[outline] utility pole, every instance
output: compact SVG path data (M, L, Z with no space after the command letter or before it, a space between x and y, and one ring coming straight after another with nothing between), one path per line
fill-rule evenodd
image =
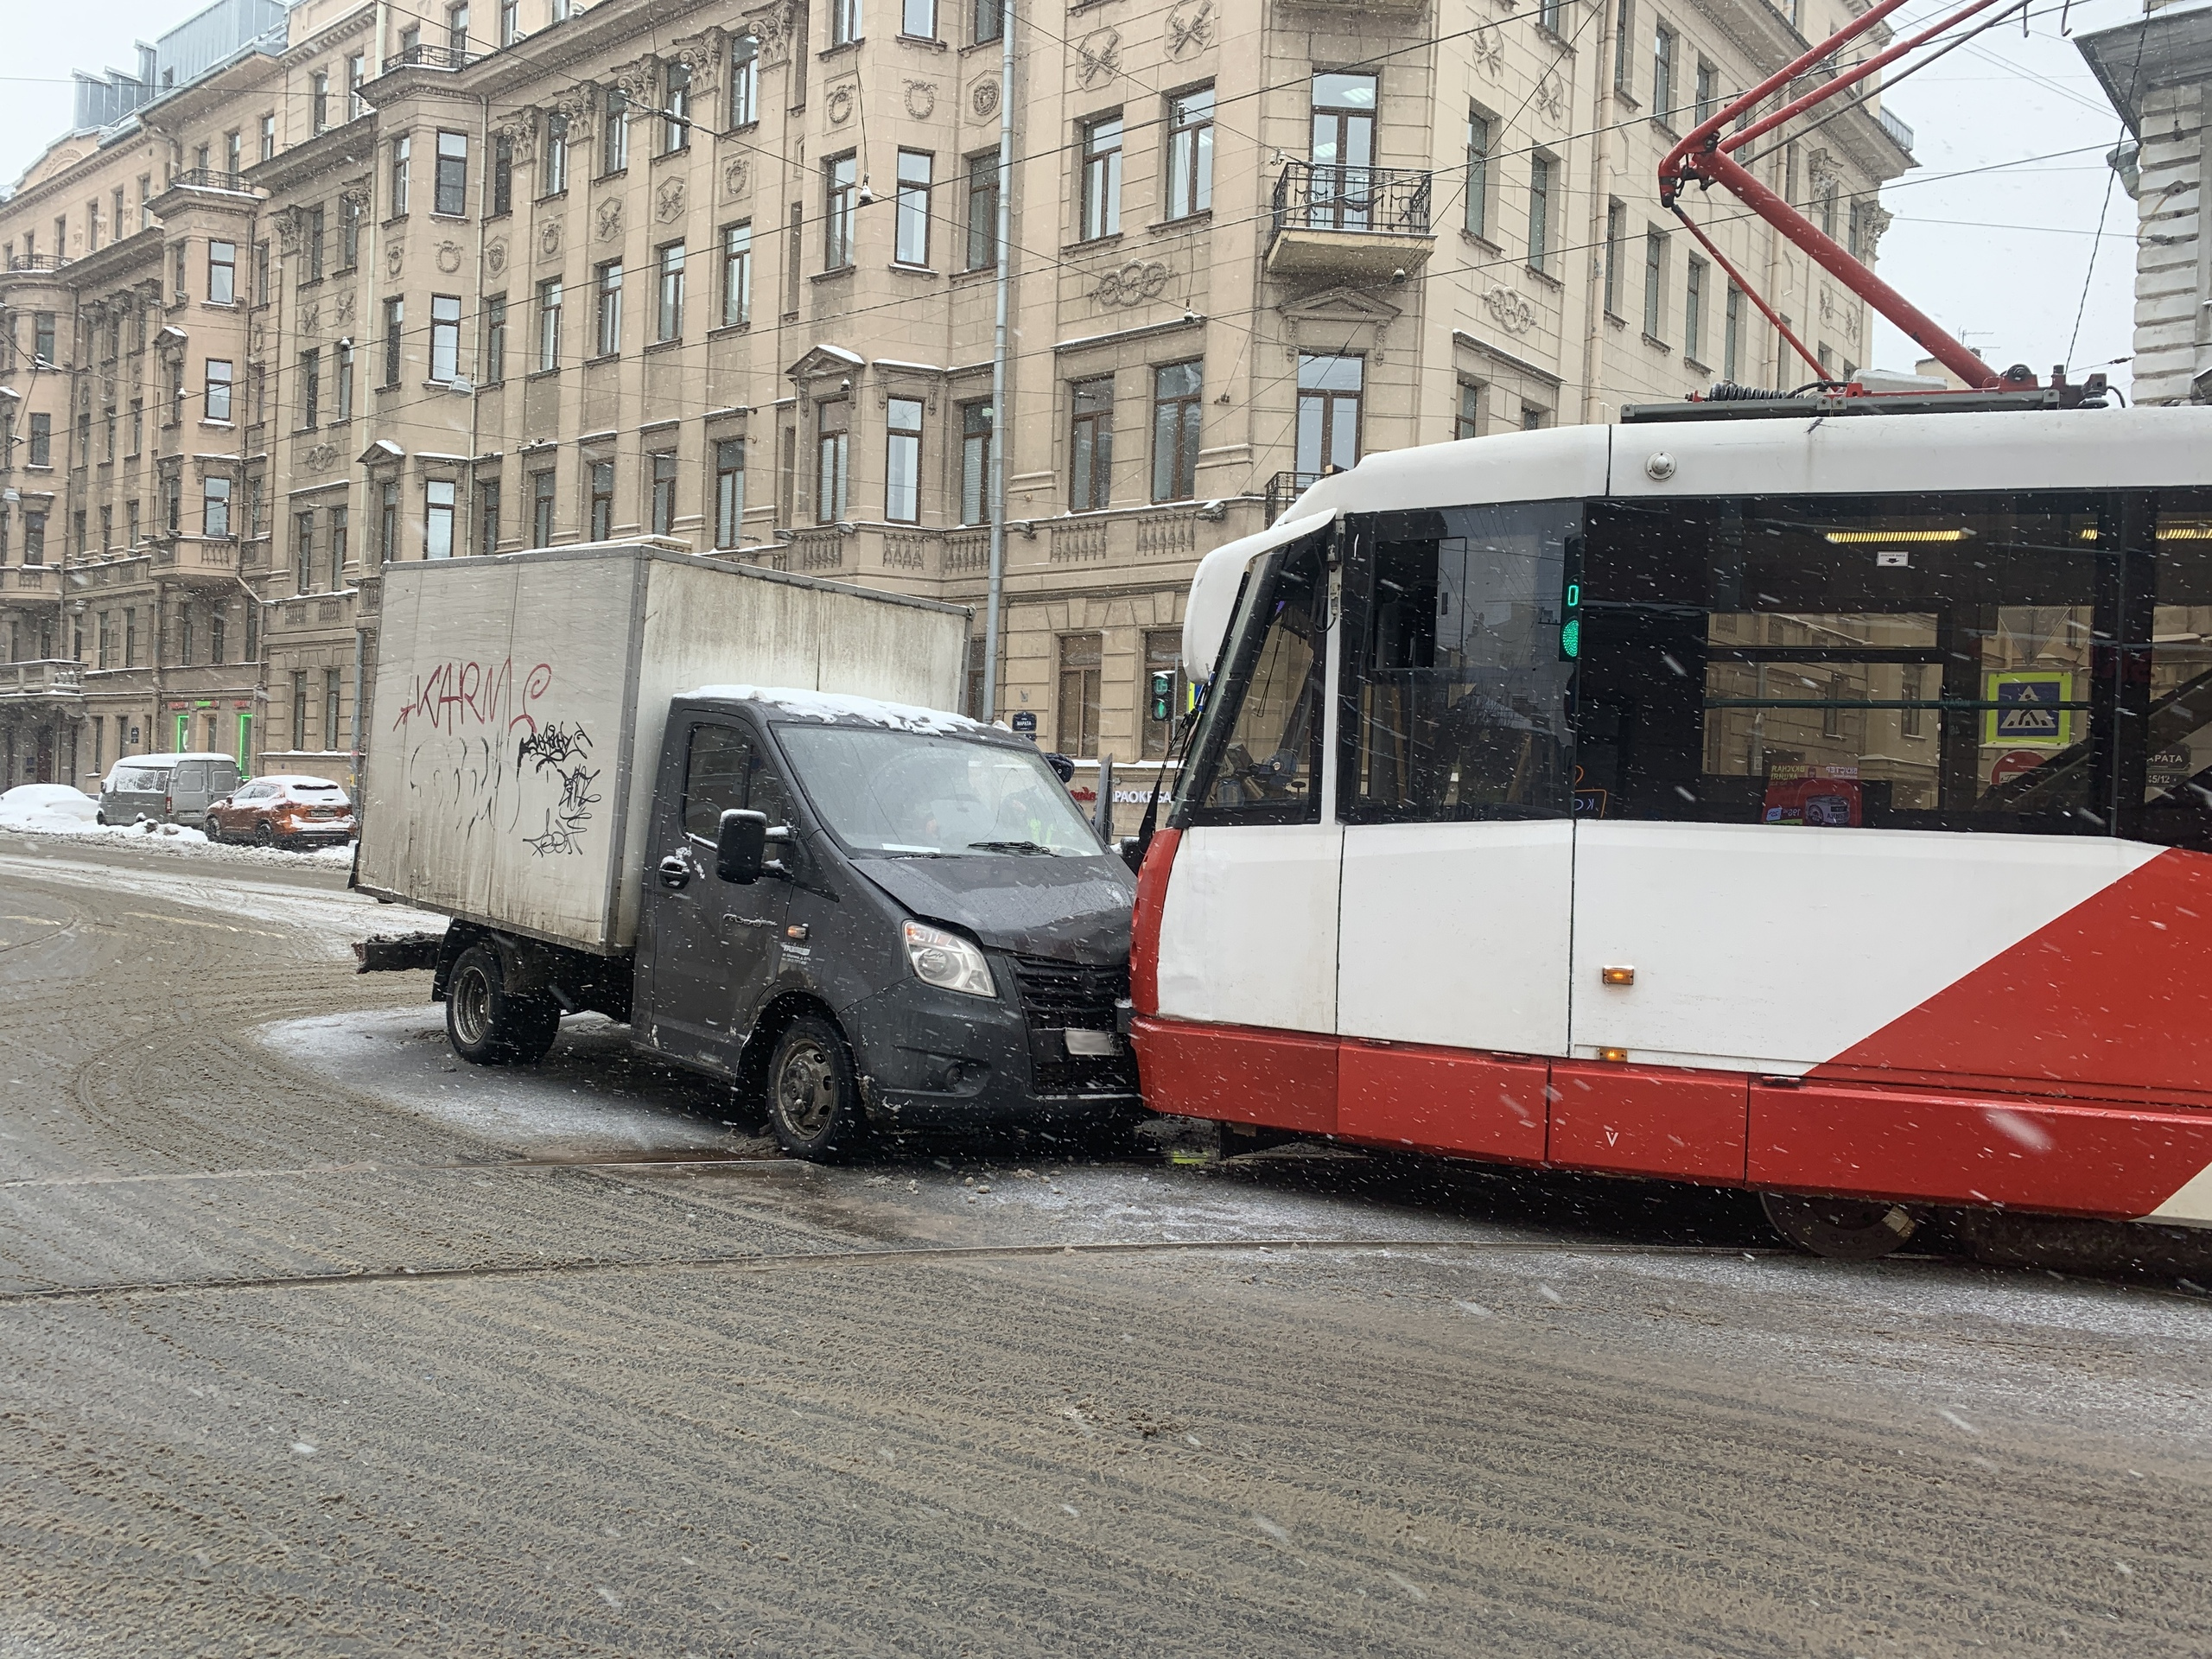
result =
M985 657L981 718L988 722L998 715L998 671L1002 618L1007 521L1006 448L1011 436L1006 413L1009 335L1008 316L1011 275L1010 208L1012 175L1015 0L1001 0L1001 73L999 91L1000 136L997 181L995 314L988 483L990 523Z

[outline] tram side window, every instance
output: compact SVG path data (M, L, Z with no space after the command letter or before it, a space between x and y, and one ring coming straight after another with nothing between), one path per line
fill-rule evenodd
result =
M2015 493L1595 504L1586 541L1581 668L1577 718L1577 811L1600 817L1824 826L2111 835L2114 768L2126 764L2101 645L2130 632L2131 555L2123 551L2116 503L2101 494Z
M2212 493L2160 493L2155 515L2155 601L2150 616L2150 671L2145 695L2143 816L2136 832L2143 840L2212 851Z
M1316 537L1260 560L1248 576L1220 681L1206 706L1181 791L1178 821L1197 825L1307 823L1318 820L1324 659L1316 647L1325 588L1321 537Z
M1560 640L1567 540L1580 522L1580 504L1536 503L1378 515L1349 576L1347 735L1340 812L1347 822L1414 822L1569 817L1572 799L1567 705L1573 664L1562 658Z

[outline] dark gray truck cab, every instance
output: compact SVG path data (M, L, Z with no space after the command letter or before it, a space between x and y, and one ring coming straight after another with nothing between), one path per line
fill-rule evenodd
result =
M1071 1139L1124 1125L1141 1109L1134 1055L1116 1029L1116 1001L1127 996L1133 880L1125 863L1105 849L1029 740L955 716L814 693L720 695L710 690L671 702L649 819L635 951L626 984L616 962L506 938L501 994L627 1017L635 1045L762 1094L778 1139L799 1155L834 1155L875 1126L1024 1123ZM451 1029L467 988L454 982L462 952L448 943L438 968Z

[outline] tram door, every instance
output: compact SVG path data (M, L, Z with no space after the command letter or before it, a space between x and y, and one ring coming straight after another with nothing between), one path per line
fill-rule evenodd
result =
M1338 1002L1340 1134L1534 1163L1546 1156L1545 1058L1567 1052L1573 858L1568 664L1560 647L1564 580L1576 505L1535 503L1390 513L1356 522L1344 575L1342 726L1336 797L1344 836Z

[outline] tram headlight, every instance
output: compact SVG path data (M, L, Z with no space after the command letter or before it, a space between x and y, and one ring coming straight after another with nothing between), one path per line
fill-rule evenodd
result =
M938 988L972 995L995 998L996 990L987 959L973 943L956 934L911 918L903 924L902 934L911 969L918 979Z

